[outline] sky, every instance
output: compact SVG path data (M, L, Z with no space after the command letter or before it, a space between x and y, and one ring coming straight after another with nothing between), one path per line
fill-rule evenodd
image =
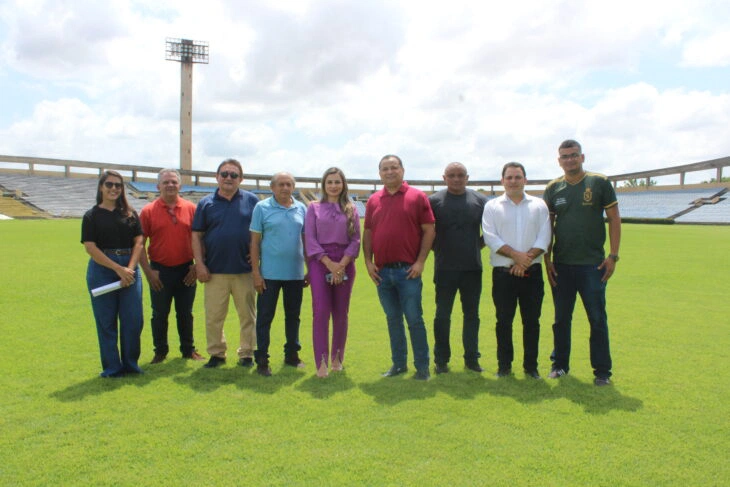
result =
M165 39L171 36L209 42L210 63L193 66L193 169L214 170L224 158L239 158L247 173L266 174L286 170L297 176L320 176L329 166L340 166L349 178L378 178L377 163L384 154L398 154L404 162L406 179L440 179L447 162L465 163L472 180L498 179L504 162L522 161L529 179L548 179L560 175L556 148L563 139L577 139L584 147L586 169L611 175L697 162L730 155L730 1L526 1L237 0L137 0L0 0L0 154L157 166L179 166L180 63L165 60ZM688 175L688 182L715 177L712 172Z

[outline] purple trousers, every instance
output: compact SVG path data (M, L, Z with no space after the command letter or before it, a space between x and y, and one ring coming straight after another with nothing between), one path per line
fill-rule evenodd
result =
M348 279L337 285L328 284L326 276L329 272L325 265L318 261L310 259L309 264L309 278L312 297L313 321L313 346L316 368L318 370L323 360L328 367L328 358L339 359L341 364L344 360L344 354L347 335L349 306L355 274L355 268L354 261L349 263L345 270ZM331 260L338 262L342 259L346 246L333 244L322 246ZM331 355L329 345L329 326L330 316L332 320L332 338Z

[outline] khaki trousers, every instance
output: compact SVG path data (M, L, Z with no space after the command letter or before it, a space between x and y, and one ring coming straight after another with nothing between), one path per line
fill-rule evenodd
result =
M206 319L207 352L211 356L225 358L227 347L224 331L224 326L229 306L229 297L232 295L239 319L240 335L238 353L239 358L253 357L253 352L256 346L256 336L255 325L256 317L255 298L256 294L251 273L242 274L211 274L211 278L205 285L204 295Z

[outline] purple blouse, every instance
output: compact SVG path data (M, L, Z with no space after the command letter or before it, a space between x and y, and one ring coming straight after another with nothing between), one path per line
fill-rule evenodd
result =
M347 218L337 203L321 202L313 202L308 207L305 219L304 232L307 257L318 261L325 256L326 252L323 245L334 244L346 246L344 253L354 259L358 256L360 247L360 218L356 208L353 208L355 222L353 235L348 237L347 228Z

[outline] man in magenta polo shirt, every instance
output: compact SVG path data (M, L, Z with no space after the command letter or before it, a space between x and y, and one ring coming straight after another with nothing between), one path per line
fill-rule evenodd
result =
M390 340L392 367L382 375L389 378L407 372L407 345L404 327L404 315L408 326L416 371L414 379L429 380L429 351L422 309L422 274L425 262L435 237L434 216L426 194L403 181L404 171L401 159L394 155L385 155L379 163L379 174L384 185L383 189L371 195L367 203L363 241L363 252L368 273L377 286L379 299L386 315Z

